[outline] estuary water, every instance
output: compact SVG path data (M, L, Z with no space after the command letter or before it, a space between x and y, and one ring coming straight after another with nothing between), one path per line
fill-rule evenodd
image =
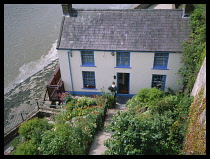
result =
M56 43L59 33L62 15L62 8L60 4L5 4L4 7L4 94L8 92L18 84L22 82L43 68L57 58ZM91 8L89 9L98 8L109 9L113 8L118 9L123 9L128 8L132 4L73 4L73 8Z
M43 97L46 89L46 83L58 65L58 58L56 49L57 41L59 34L62 16L62 9L61 4L4 4L4 118L7 119L10 113L17 113L18 107L21 110L32 100L36 98L43 101ZM72 4L73 8L96 9L126 9L132 6L132 4Z

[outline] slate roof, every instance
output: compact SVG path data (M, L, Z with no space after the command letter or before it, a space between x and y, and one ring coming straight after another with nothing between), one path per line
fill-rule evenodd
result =
M126 9L122 10L118 9L94 10L76 9L71 16L64 16L62 21L60 34L58 42L57 49L74 49L97 50L115 50L138 51L163 51L180 52L182 51L181 42L188 37L191 32L189 26L189 18L182 18L183 10L171 9Z

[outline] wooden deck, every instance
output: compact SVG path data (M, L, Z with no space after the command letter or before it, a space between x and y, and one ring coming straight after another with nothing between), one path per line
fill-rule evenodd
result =
M56 68L55 72L54 72L46 86L47 88L44 99L45 102L46 100L46 94L48 94L49 100L50 101L58 101L60 102L58 95L58 93L60 93L65 92L64 88L64 84L61 78L60 67L60 66Z

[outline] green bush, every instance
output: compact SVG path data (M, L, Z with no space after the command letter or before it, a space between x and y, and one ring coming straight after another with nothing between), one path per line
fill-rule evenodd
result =
M171 110L172 112L176 109L176 105L178 104L180 99L175 95L171 95L167 96L159 100L154 100L154 102L151 102L149 109L150 111L151 109L151 113L157 113L161 114L165 112L163 111L166 111Z
M124 113L114 117L111 126L110 124L109 130L112 130L114 134L113 133L112 138L108 139L104 144L108 149L105 153L105 154L114 155L114 154L121 155L141 155L139 154L146 155L151 155L170 154L174 154L174 151L171 146L167 146L168 142L167 143L167 139L169 136L170 131L169 129L170 127L173 123L173 119L169 118L166 114L164 115L157 115L153 117L149 117L145 116L143 120L139 120L139 118L138 117L128 113ZM129 144L129 149L128 147Z
M47 123L49 122L45 119L41 119L35 118L30 120L26 122L20 127L19 131L20 135L26 140L23 144L21 139L16 139L13 144L16 150L14 154L24 154L33 155L37 154L42 155L84 155L88 154L89 149L96 133L103 127L103 123L105 118L107 107L107 98L100 96L96 96L95 98L83 97L80 99L71 99L64 107L59 114L55 115L54 118L56 124L52 125ZM27 145L28 143L29 147L24 149L23 145Z
M41 154L46 155L81 155L85 154L85 147L84 142L85 134L83 133L81 128L72 127L67 124L60 124L56 125L55 129L50 131L46 131L42 136L42 140L40 146L40 150Z
M106 140L104 144L107 148L104 154L109 155L174 155L178 154L182 148L182 143L183 141L187 123L187 116L189 108L191 102L191 98L185 95L180 94L174 95L169 94L167 97L162 91L157 96L153 93L157 91L157 89L153 89L150 94L150 89L144 89L139 92L139 96L135 96L126 103L129 108L127 112L118 112L112 119L111 124L107 127L107 131L112 131L113 133L110 139ZM147 109L144 108L146 104Z
M159 99L163 97L164 96L164 92L162 90L155 88L144 88L140 90L136 96L137 100L143 103L146 103L152 101L156 99Z
M34 141L35 140L29 140L27 141L26 141L18 145L16 149L13 151L12 155L39 155L39 151L37 146Z
M32 119L27 121L20 126L18 132L20 135L21 136L26 140L31 140L29 139L35 138L36 141L39 142L41 141L41 136L43 132L47 130L52 129L53 125L48 123L49 122L45 119L40 119L36 117Z
M19 145L20 144L24 142L22 137L18 136L19 137L15 137L12 141L11 144L14 149L16 149Z
M113 93L109 93L103 92L101 98L103 99L107 99L103 101L105 102L105 103L109 109L114 108L114 107L116 103L116 98L117 98L115 94L116 93L111 92Z

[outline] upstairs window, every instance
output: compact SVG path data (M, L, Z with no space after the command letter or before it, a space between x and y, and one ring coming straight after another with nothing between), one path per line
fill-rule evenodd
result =
M88 89L96 88L95 83L95 72L85 71L81 72L83 73L83 88L90 88Z
M167 69L168 60L169 54L170 53L155 53L154 60L154 64L153 69Z
M130 67L130 52L117 52L117 67Z
M82 65L83 66L94 66L94 52L92 51L81 51Z
M164 91L165 87L166 79L166 75L161 75L153 74L152 77L152 86L150 87L155 87Z

